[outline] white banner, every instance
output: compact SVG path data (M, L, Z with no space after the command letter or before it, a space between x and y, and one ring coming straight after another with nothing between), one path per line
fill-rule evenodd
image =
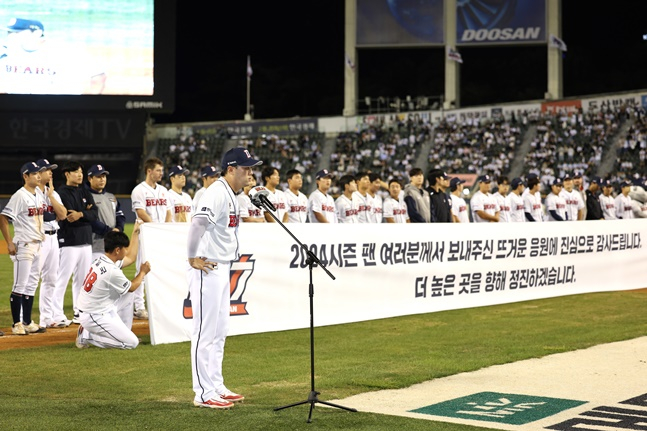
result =
M647 259L647 248L642 247L642 237L647 234L647 223L641 219L636 220L493 224L358 224L352 225L286 224L292 233L311 249L334 276L334 281L319 267L313 268L312 277L315 326L320 326L447 310L491 305L590 292L635 289L647 286L644 264ZM232 264L232 294L230 336L309 327L309 291L310 277L305 254L289 235L277 224L243 224L239 230L242 254L240 261ZM183 317L182 307L188 291L187 281L186 240L188 224L145 224L142 228L143 257L150 262L152 269L145 279L152 344L189 341L192 321Z

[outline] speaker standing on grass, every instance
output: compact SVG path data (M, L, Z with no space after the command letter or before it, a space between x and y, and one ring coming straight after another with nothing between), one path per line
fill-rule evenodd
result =
M14 265L14 281L10 298L11 311L13 320L12 333L16 335L26 335L32 332L37 332L41 329L31 318L34 296L38 284L29 283L32 265L39 265L41 246L44 239L43 216L45 208L45 202L42 194L35 191L41 181L40 173L43 169L33 162L29 162L22 166L20 171L25 185L15 193L0 214L0 229L7 244L9 254ZM8 219L12 220L14 227L14 238L11 237L8 226Z
M195 393L194 406L218 409L229 409L235 402L244 400L243 396L232 392L225 387L222 372L222 365L225 341L228 330L230 315L230 264L239 257L238 229L239 221L239 210L236 195L248 183L252 167L260 165L261 161L253 159L250 153L243 148L233 148L224 155L222 166L222 176L206 190L200 199L200 204L193 217L188 235L187 255L190 267L188 276L193 315L193 328L191 338L191 357L193 389Z
M150 270L150 265L147 261L140 265L139 271L131 283L122 272L122 268L134 263L137 258L139 230L141 220L135 223L132 238L132 245L125 233L117 231L109 231L104 237L105 254L94 260L84 280L83 287L77 298L80 324L77 334L76 346L81 349L88 348L91 344L101 348L135 349L139 343L137 336L127 327L118 313L117 305L120 298L124 295L137 289L141 284L145 276Z

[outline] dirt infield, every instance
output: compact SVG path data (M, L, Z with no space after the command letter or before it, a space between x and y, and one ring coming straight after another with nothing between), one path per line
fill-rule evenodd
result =
M12 335L11 328L0 328L6 334L0 338L0 350L27 348L62 344L73 344L75 340L78 328L78 325L71 325L70 327L59 329L48 329L45 333L39 334L31 334L27 336ZM133 323L133 331L137 336L149 335L149 325L147 320L135 320Z

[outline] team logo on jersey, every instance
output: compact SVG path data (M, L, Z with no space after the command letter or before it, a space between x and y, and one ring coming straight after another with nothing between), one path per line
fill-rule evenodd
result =
M247 288L247 283L254 271L255 259L252 259L252 254L244 254L236 261L232 262L230 270L230 294L231 298L230 305L230 316L241 315L247 315L249 314L246 308L247 302L243 301L243 296Z

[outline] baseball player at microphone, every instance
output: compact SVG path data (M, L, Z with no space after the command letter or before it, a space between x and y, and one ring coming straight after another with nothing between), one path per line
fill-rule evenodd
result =
M260 160L255 160L246 149L238 147L225 152L222 164L222 176L205 191L192 220L188 235L187 254L190 267L188 275L190 293L192 302L193 324L191 343L192 383L195 395L193 402L195 406L216 409L230 409L234 402L242 401L245 397L231 391L225 386L222 371L225 341L228 330L230 314L230 270L231 262L239 258L238 228L239 224L239 206L236 195L248 183L252 167L262 164Z

